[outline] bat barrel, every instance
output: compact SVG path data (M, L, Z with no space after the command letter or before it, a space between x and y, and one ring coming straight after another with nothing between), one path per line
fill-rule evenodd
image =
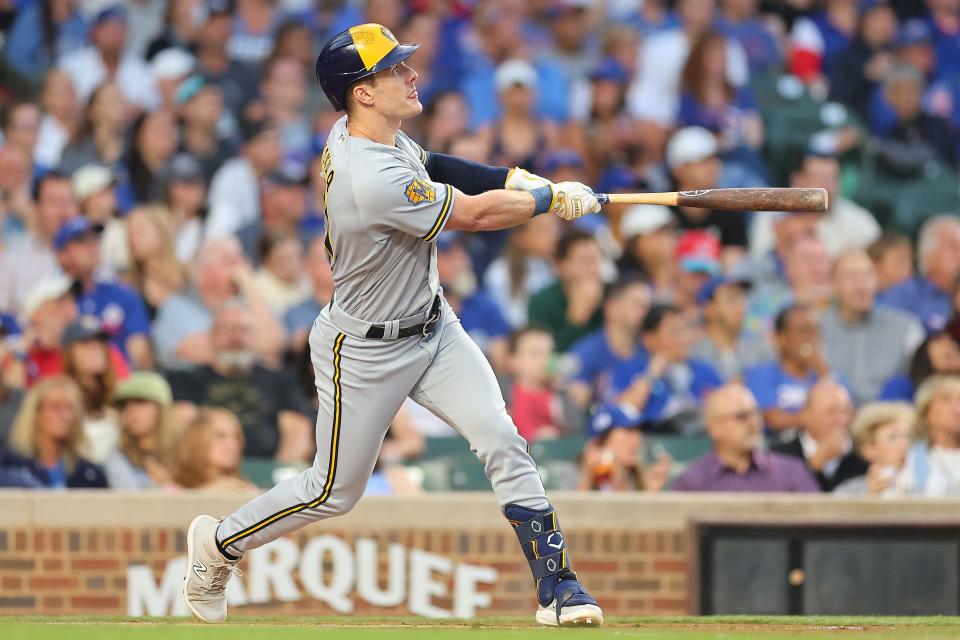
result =
M732 188L674 192L619 194L597 194L600 204L658 204L670 206L684 206L731 211L825 212L828 207L828 198L826 190L821 188Z

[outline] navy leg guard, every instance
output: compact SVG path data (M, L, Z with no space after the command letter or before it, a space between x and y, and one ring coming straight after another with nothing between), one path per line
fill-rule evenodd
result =
M558 524L556 513L552 507L544 511L531 510L517 505L507 505L503 512L516 532L523 551L530 565L532 574L537 584L538 600L544 608L556 599L558 616L563 605L596 604L596 600L585 591L580 584L575 573L571 570L569 558L564 540Z

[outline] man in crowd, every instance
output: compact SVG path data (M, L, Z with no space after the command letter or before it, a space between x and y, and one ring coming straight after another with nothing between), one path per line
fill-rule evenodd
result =
M309 407L292 378L284 372L265 368L258 363L254 347L253 316L244 303L235 300L222 305L215 314L210 332L211 363L188 372L179 372L171 375L171 385L181 413L185 416L201 406L216 406L228 409L237 416L243 427L245 439L244 456L271 458L284 462L307 461L312 451L312 424L306 417Z
M634 416L637 423L642 423L650 430L688 434L702 431L702 407L706 395L724 382L709 364L689 357L695 328L680 308L669 304L656 304L650 308L641 325L643 350L631 360L617 367L613 374L613 387L619 394L617 404L625 414Z
M154 361L149 335L150 326L146 308L139 294L126 285L100 280L97 275L102 259L100 234L102 227L89 223L86 218L77 216L71 219L61 226L54 239L58 262L63 272L73 280L78 310L81 316L96 316L113 344L126 354L133 367L137 369L151 369Z
M887 291L881 302L914 314L919 318L928 332L935 332L944 326L951 313L953 292L960 272L960 221L953 215L944 214L927 220L920 230L918 244L918 258L920 275L892 287Z
M595 401L610 402L613 369L633 359L641 348L639 338L640 327L650 307L651 301L651 289L644 281L636 277L622 277L607 287L603 305L603 327L579 340L568 352L569 379L565 387L572 400L580 407L586 409Z
M241 228L236 234L249 260L254 264L258 263L260 239L272 233L282 236L299 236L299 225L306 213L306 192L304 183L281 172L273 172L262 181L260 192L261 201L260 216Z
M698 292L696 302L702 310L703 320L703 336L692 346L691 355L710 364L726 381L740 377L744 367L762 360L767 350L762 340L750 338L743 333L743 322L750 282L719 275L707 281Z
M827 378L818 382L810 389L805 407L801 414L802 429L796 438L773 446L773 450L803 460L810 471L814 473L821 490L830 492L841 482L866 474L868 467L866 461L854 450L849 428L854 416L853 404L845 387L834 380Z
M876 400L888 378L905 373L916 349L924 339L923 327L912 315L897 309L876 305L877 280L872 262L866 253L857 248L841 254L833 265L834 304L822 315L822 329L824 350L830 367L841 373L850 384L855 398L861 403Z
M765 450L763 446L763 423L758 405L750 390L738 383L729 383L713 391L707 398L704 411L707 432L713 443L713 450L687 467L673 482L670 489L680 491L798 492L817 492L819 488L815 479L802 463L789 456Z
M555 258L558 281L535 293L530 299L528 313L529 324L546 330L553 335L557 352L566 352L577 340L602 326L602 299L604 286L601 275L602 254L596 240L591 234L572 228L558 242Z

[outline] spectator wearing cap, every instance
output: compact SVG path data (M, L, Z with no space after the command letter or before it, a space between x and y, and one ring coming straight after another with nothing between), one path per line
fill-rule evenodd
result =
M650 286L636 276L626 276L606 286L603 305L603 327L576 342L568 353L566 391L575 404L582 409L587 409L596 401L612 401L612 374L616 367L635 358L641 348L639 336L641 324L651 304L652 292Z
M162 197L162 173L167 163L177 150L179 133L174 115L170 110L159 109L154 111L142 113L134 121L130 130L129 140L123 159L126 180L122 187L122 192L129 209L134 204L143 204L159 201Z
M613 374L613 389L618 395L617 404L635 423L644 425L645 430L686 434L702 431L702 404L708 392L724 382L710 364L691 357L690 352L695 335L693 324L679 307L669 304L655 304L648 311L641 326L642 343L643 347L633 359L616 367Z
M248 305L253 315L253 348L259 360L274 366L278 365L285 342L283 329L253 280L253 270L235 237L205 240L191 266L192 287L183 292L170 296L159 308L151 330L159 366L164 369L177 370L212 363L213 355L210 332L214 313L223 305L239 297Z
M885 304L911 313L918 317L928 332L935 332L944 327L951 313L952 305L951 300L960 271L960 223L954 215L945 214L928 219L920 229L918 241L918 265L920 274L888 289L881 301Z
M64 373L79 386L83 401L83 429L86 442L86 452L91 461L101 465L117 447L119 434L116 412L111 404L111 398L117 384L126 371L121 373L114 369L109 336L96 316L85 315L79 317L65 329L62 339Z
M247 106L257 95L257 75L252 67L228 55L227 46L232 33L233 11L233 2L226 0L213 0L208 3L206 20L199 29L196 36L196 46L197 70L207 81L220 86L226 108L238 122L243 116Z
M635 122L626 111L626 94L629 84L629 73L617 59L611 57L602 59L590 72L588 88L582 92L582 96L573 93L573 118L581 122L583 140L589 140L590 144L583 145L588 164L593 168L600 169L614 163L625 164L645 155L647 142Z
M824 355L820 319L814 310L806 305L795 303L778 312L774 325L774 346L777 353L777 360L747 368L744 373L744 384L751 390L763 412L764 423L770 431L780 432L801 426L801 413L806 403L808 392L818 380L834 375Z
M719 239L712 232L704 230L688 230L680 233L676 246L677 275L672 302L679 307L692 319L697 319L699 315L697 300L698 293L709 280L722 272L721 259L721 247Z
M278 171L268 175L262 182L260 190L260 215L235 233L248 257L253 264L261 264L261 245L264 238L271 235L275 236L279 235L297 237L300 231L300 226L306 214L306 188L304 182L293 178L285 173Z
M765 360L766 346L762 341L750 338L743 330L747 296L750 286L749 281L716 274L700 287L696 297L697 306L702 310L703 326L702 336L696 341L691 349L692 356L708 363L727 381L739 378L745 366Z
M170 159L163 175L164 193L164 203L170 212L174 229L175 251L177 258L184 264L190 263L195 257L204 239L205 223L207 212L207 191L203 167L195 157L187 153L179 153Z
M797 436L788 441L773 445L773 450L802 460L815 476L823 492L831 492L842 482L865 475L869 466L854 448L850 428L854 415L854 406L846 387L834 380L826 378L817 382L809 391L801 417L802 428Z
M91 315L99 318L104 331L108 333L113 344L126 354L134 368L147 369L153 366L153 354L148 335L149 322L143 301L137 293L125 285L99 280L96 274L101 262L100 234L102 227L92 224L82 217L74 217L64 224L57 233L54 242L60 267L75 283L76 303L81 315Z
M789 35L787 64L789 71L806 83L821 86L840 52L848 47L854 36L857 25L858 5L844 0L828 0L823 8L807 16L802 16L795 20Z
M642 431L621 411L614 407L605 407L594 415L591 422L591 437L585 446L580 458L580 477L576 489L584 491L637 491L656 492L662 490L668 479L674 461L664 452L651 466L644 463L644 443Z
M839 187L840 165L836 156L831 150L813 146L807 150L799 167L791 174L790 186L802 188L811 187L825 188L828 194L828 212L820 214L806 214L817 216L816 232L831 258L850 248L864 249L881 236L881 229L875 217L868 211L842 195ZM770 216L757 216L751 228L750 246L754 253L766 253L774 243Z
M634 205L627 210L620 221L620 233L625 247L617 265L621 274L633 273L647 281L652 286L654 299L671 299L676 284L677 266L675 256L677 239L676 224L673 214L667 207L660 205Z
M33 287L42 279L56 275L60 272L53 242L61 226L77 214L77 204L73 196L69 177L56 172L49 172L39 179L34 189L35 215L33 229L10 240L0 255L0 272L3 276L0 280L0 308L13 313L19 312Z
M722 162L717 155L718 149L716 137L703 127L688 127L680 130L671 137L667 145L666 162L677 190L709 189L718 186ZM711 229L717 234L723 249L722 262L727 265L732 265L745 254L747 245L747 225L745 216L713 211L708 209L688 207L675 207L674 212L680 229Z
M59 56L58 65L71 76L80 100L86 101L93 91L107 79L112 78L118 85L128 101L143 110L158 107L160 100L150 69L141 57L125 53L127 41L127 12L123 3L113 1L100 10L93 18L89 33L91 46Z
M537 115L535 110L538 88L538 77L536 68L525 60L514 58L504 62L496 69L495 84L501 112L500 116L492 123L491 162L499 166L512 166L531 167L535 165L537 157L543 150L553 148L558 141L558 134L552 122Z
M306 349L310 330L315 322L323 307L329 303L333 296L334 284L328 256L324 244L324 235L316 235L307 246L305 269L311 285L311 295L301 303L290 308L284 316L284 324L290 352L295 355L304 353ZM441 254L438 252L438 269L441 273L440 279L443 284L443 271ZM449 303L453 292L451 287L444 285L445 295ZM463 316L458 310L458 315L464 324ZM489 316L483 315L483 321L488 321ZM440 239L438 239L438 251L440 250ZM312 363L310 367L312 384ZM495 312L499 315L499 309Z
M278 130L274 124L265 121L247 123L244 127L244 142L240 155L224 163L214 176L211 183L208 198L210 210L206 223L206 237L213 239L234 234L245 226L257 220L261 213L260 198L260 181L279 167L283 153Z
M134 208L126 217L123 241L125 253L130 257L122 274L123 281L135 289L142 297L149 319L155 318L157 310L169 297L181 291L187 283L187 271L175 253L173 231L169 211L157 204Z
M713 443L713 451L689 465L671 484L669 489L677 491L758 492L797 492L810 493L820 491L816 480L801 462L792 457L763 449L763 424L757 402L750 390L739 383L730 383L717 389L707 397L704 412L707 432Z
M653 35L645 40L639 57L640 61L628 98L628 104L632 115L641 120L650 121L665 129L673 125L677 113L680 81L684 64L695 40L710 29L715 17L715 3L698 0L679 0L676 4L676 11L681 23L681 28L667 30ZM740 43L733 39L726 39L726 64L723 73L735 87L745 86L749 79L749 69L746 56Z
M229 409L241 422L246 443L244 456L271 458L284 462L306 461L313 450L313 425L305 416L311 409L292 377L284 371L269 369L259 364L254 345L255 336L252 313L242 302L232 302L222 306L215 314L210 334L211 363L189 371L175 372L170 377L174 398L180 404L181 416L188 416L199 407L213 406Z
M40 103L43 113L40 124L36 145L34 149L34 159L40 166L53 167L59 166L63 151L77 127L79 116L79 103L70 77L61 70L55 69L45 73L40 96Z
M492 364L496 372L504 372L506 368L507 342L511 329L504 315L493 300L478 284L469 254L464 245L464 237L453 231L441 233L438 237L436 262L439 279L446 299L460 320L462 326Z
M25 488L71 489L78 488L107 488L107 481L101 468L84 456L85 443L82 422L83 407L80 390L69 378L58 376L39 383L28 393L15 420L10 436L10 449L0 450L0 480L4 485Z
M158 52L150 63L150 68L159 93L161 97L160 106L166 109L174 109L177 105L176 99L180 86L191 74L195 66L195 59L187 51L177 48L171 48Z
M833 265L832 274L834 302L823 314L822 327L824 350L829 366L842 374L850 383L854 397L860 403L876 400L888 378L906 373L912 356L924 338L924 330L918 320L905 311L876 305L877 279L870 258L861 250L851 250L840 255Z
M75 171L71 178L71 183L74 196L79 204L81 215L92 224L103 226L101 245L103 260L97 276L108 281L114 279L117 273L127 268L128 254L126 243L126 222L118 216L119 203L116 192L116 180L113 173L109 168L98 165L86 165Z
M830 84L830 98L843 103L854 110L862 118L867 118L871 96L893 63L893 45L897 37L897 18L890 4L884 0L866 4L860 16L855 38L850 45L839 53L829 72Z
M177 112L180 118L181 131L180 138L180 152L189 154L202 164L204 180L209 181L226 161L234 157L238 151L236 140L236 124L232 116L225 110L223 94L220 86L206 80L198 73L186 79L180 86L176 96Z
M6 35L3 55L13 69L21 75L36 82L52 67L58 58L78 51L87 45L88 24L83 11L74 3L20 2L14 19Z
M565 352L579 339L602 326L602 310L603 282L601 274L602 258L601 251L594 237L580 230L572 229L562 236L557 246L555 257L557 281L534 294L530 299L528 313L529 324L546 330L553 336L557 352Z
M134 490L174 486L172 471L172 458L180 429L172 409L172 394L169 384L162 376L154 372L135 372L126 380L118 384L113 394L112 401L117 410L119 429L119 440L117 448L104 460L103 467L110 487L114 489Z

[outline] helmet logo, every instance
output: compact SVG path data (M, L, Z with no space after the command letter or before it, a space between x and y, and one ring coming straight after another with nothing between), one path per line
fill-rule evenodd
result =
M414 178L406 187L404 193L407 199L411 204L416 205L426 201L434 201L436 196L436 190L434 186L419 178Z

